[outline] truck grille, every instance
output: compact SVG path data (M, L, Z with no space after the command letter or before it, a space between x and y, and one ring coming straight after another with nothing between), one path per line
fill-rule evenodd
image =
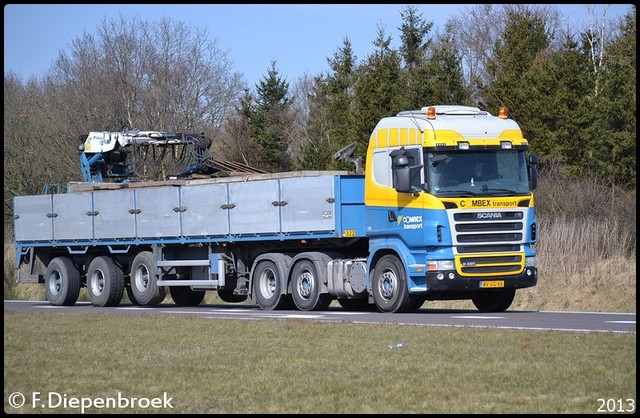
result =
M464 276L501 275L513 275L522 272L524 265L524 256L522 248L524 242L527 212L522 210L449 210L448 214L450 223L452 227L452 238L457 269L458 273Z

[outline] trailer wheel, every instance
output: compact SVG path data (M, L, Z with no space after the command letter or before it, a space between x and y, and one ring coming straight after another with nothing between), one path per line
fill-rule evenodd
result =
M406 274L401 260L396 255L384 255L377 263L374 269L372 282L374 302L378 309L382 312L408 312L416 310L421 306L424 299L420 299L416 296L409 294L407 284Z
M306 260L300 260L295 264L291 274L291 287L293 300L297 308L303 311L324 310L328 308L333 298L329 293L321 293L322 282L312 261Z
M157 285L158 276L154 257L152 252L144 251L137 254L131 265L130 279L132 292L135 299L140 305L149 306L153 306L162 302L166 295L166 289Z
M472 298L472 301L476 308L482 312L502 312L508 309L513 301L515 296L515 289L505 289L499 290L491 291L479 296Z
M196 291L186 286L170 286L169 288L171 297L176 305L183 306L196 306L200 304L204 298L205 294L205 291Z
M78 298L80 290L81 283L79 270L75 267L70 259L65 257L56 257L48 264L45 275L45 292L47 299L51 305L60 306L69 306L74 305Z
M256 301L262 310L268 310L287 309L291 307L292 303L290 295L284 295L281 288L281 282L276 265L273 261L267 260L263 260L257 265L254 272L253 284Z
M105 256L97 256L90 263L87 270L87 288L89 299L94 306L104 307L105 306L115 306L119 304L122 299L125 285L124 274L121 268L116 264L112 258Z

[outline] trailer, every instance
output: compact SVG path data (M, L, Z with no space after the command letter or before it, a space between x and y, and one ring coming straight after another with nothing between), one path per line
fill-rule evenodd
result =
M14 197L14 231L19 283L43 283L47 300L53 305L74 305L83 286L93 306L117 306L125 293L134 305L158 306L169 292L174 303L184 306L200 305L207 291L215 291L223 302L234 303L252 302L262 309L326 310L334 300L346 310L376 309L382 312L414 312L428 300L470 299L480 311L492 312L508 310L517 290L537 285L536 255L533 246L538 238L533 195L537 180L536 155L526 155L529 146L516 122L508 118L504 108L498 116L467 106L431 106L381 119L370 137L364 171L361 160L353 157L355 144L337 152L334 157L356 162L356 171L303 171L280 173L251 173L219 178L109 183L90 181L69 184L65 193ZM483 172L471 170L482 165Z

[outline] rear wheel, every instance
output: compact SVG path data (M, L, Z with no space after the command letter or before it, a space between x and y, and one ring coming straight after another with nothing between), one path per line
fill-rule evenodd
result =
M267 260L262 260L256 267L253 278L253 287L257 304L264 310L288 309L292 306L291 295L284 295L277 267L273 261Z
M92 260L87 269L87 288L89 299L94 306L104 307L105 306L117 306L123 298L125 283L123 271L115 262L112 258L105 256L98 256Z
M300 260L295 265L292 271L291 285L293 300L298 309L305 311L318 310L322 310L327 309L333 299L331 295L327 293L321 293L321 288L322 284L318 275L314 263L308 260Z
M158 286L157 281L158 280L157 269L153 253L147 251L143 251L136 255L131 265L130 280L132 293L135 299L140 305L149 306L153 306L162 302L166 295L166 288Z
M45 292L47 299L51 305L60 306L69 306L74 305L78 298L81 284L80 273L69 258L63 257L56 257L48 264L45 276Z
M476 308L482 312L502 312L508 309L514 300L515 294L515 289L504 289L502 290L494 290L473 298L472 301Z
M205 294L205 291L196 291L186 286L169 286L170 294L175 304L181 306L196 306L200 304L204 298Z

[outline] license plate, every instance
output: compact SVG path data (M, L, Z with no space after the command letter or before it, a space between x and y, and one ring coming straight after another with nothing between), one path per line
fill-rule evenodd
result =
M502 280L498 281L481 281L480 284L480 288L500 288L504 287L504 282L505 281Z

